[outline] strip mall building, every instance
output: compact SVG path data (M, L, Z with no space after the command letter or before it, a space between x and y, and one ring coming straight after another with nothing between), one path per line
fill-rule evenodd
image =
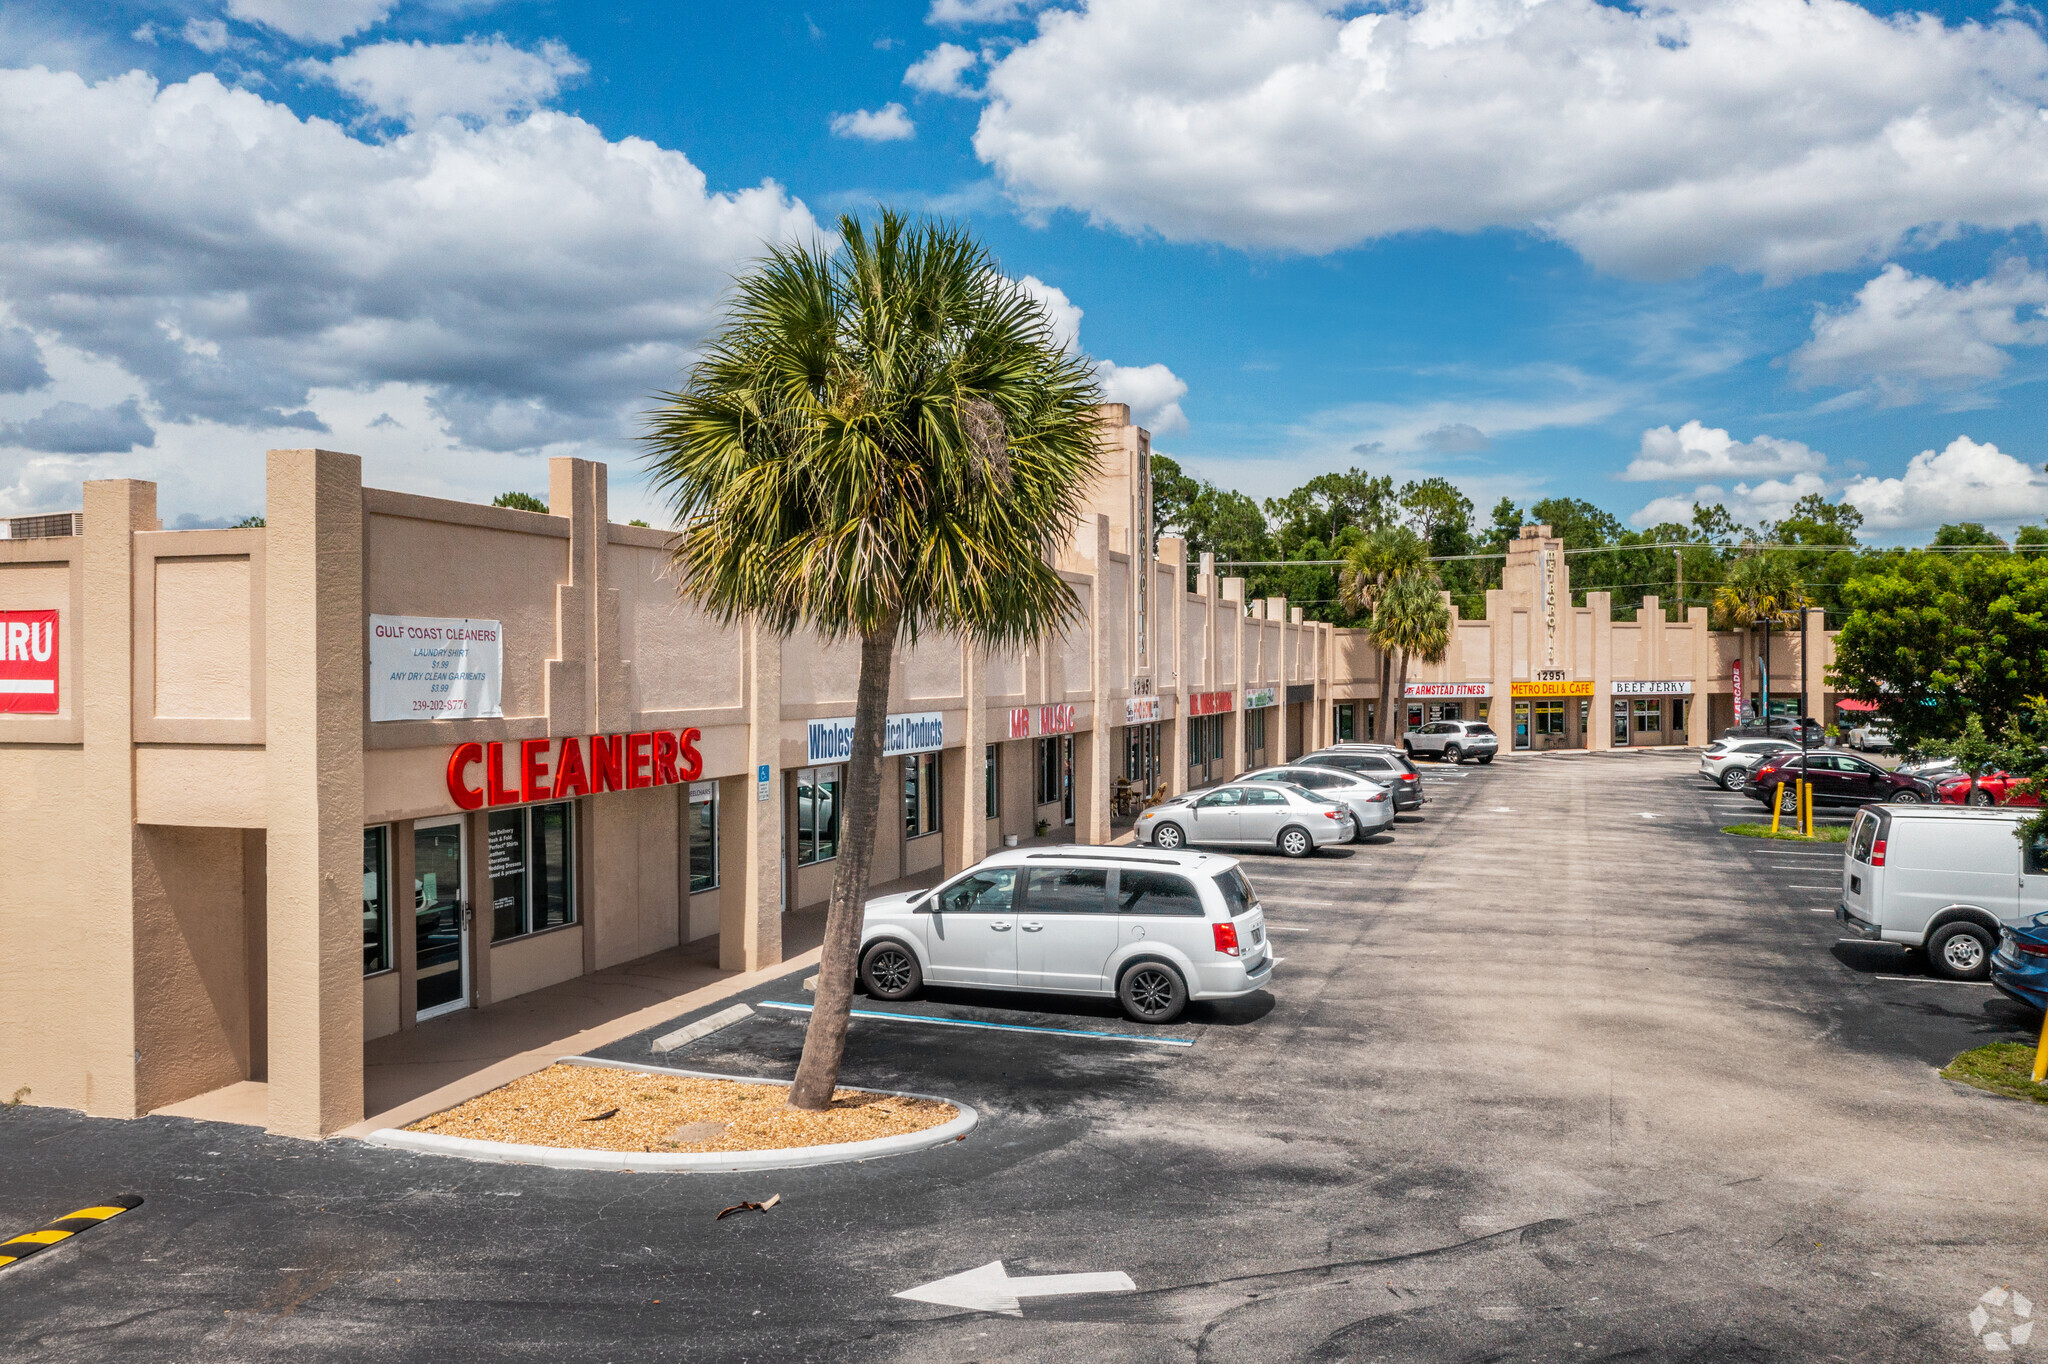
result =
M835 865L856 651L710 622L675 596L662 533L609 521L604 465L554 460L546 515L363 488L355 456L302 449L268 456L265 528L162 532L149 483L92 481L66 534L0 541L0 806L8 829L0 889L0 1092L100 1115L135 1116L249 1079L266 1080L270 1130L319 1137L363 1119L365 1045L689 943L714 941L725 970L756 970L781 961L784 916L824 901ZM1189 572L1179 540L1152 537L1148 436L1115 404L1104 409L1101 482L1057 565L1082 607L1072 630L1016 655L985 656L937 638L899 656L890 711L890 801L873 868L875 883L963 868L1010 835L1107 842L1133 793L1187 788L1360 732L1377 709L1378 656L1360 633L1307 622L1283 600L1245 600L1242 580ZM1491 717L1507 749L1698 743L1732 716L1740 677L1755 675L1743 641L1646 603L1634 622L1611 622L1603 593L1573 607L1564 548L1539 527L1525 529L1482 621L1457 621L1444 663L1410 674L1406 720ZM1796 635L1773 662L1780 688L1798 675ZM1815 629L1811 676L1826 669L1829 641Z

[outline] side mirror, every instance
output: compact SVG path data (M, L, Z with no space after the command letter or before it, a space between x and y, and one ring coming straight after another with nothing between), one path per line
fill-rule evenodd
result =
M919 894L910 901L908 907L915 912L931 912L931 903L934 898L930 892L925 892Z

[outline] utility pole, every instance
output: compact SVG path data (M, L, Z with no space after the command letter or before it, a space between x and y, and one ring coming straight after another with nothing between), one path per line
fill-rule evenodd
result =
M1676 564L1676 594L1678 614L1677 619L1681 623L1686 619L1685 608L1682 548L1674 548L1674 556Z

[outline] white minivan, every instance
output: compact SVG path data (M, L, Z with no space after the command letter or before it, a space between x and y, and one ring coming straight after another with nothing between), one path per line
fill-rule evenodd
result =
M1262 907L1233 857L1203 853L1079 847L998 852L933 890L879 897L865 906L859 981L871 998L906 999L924 984L1114 997L1136 1022L1167 1023L1179 1016L1188 1000L1236 998L1265 987L1277 962L1268 946Z
M2021 923L2048 910L2048 844L2022 850L2014 829L2035 811L1941 805L1877 805L1864 807L1855 818L1846 847L1838 919L1863 937L1925 950L1931 972L1953 980L1987 980L2002 925Z

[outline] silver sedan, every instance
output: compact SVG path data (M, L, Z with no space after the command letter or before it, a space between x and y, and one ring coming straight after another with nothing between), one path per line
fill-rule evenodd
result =
M1301 787L1279 782L1236 783L1177 797L1143 811L1134 830L1136 841L1172 851L1190 843L1276 848L1289 857L1307 857L1321 846L1350 842L1357 826L1348 807Z
M1240 781L1278 782L1301 787L1346 806L1351 810L1357 829L1356 837L1362 839L1390 828L1395 824L1396 812L1390 792L1385 785L1361 774L1343 769L1303 763L1255 770L1236 779Z

